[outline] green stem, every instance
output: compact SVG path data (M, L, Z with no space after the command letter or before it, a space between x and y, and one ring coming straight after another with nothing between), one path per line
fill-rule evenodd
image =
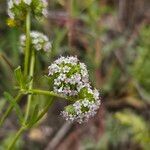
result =
M12 110L14 108L12 107L14 106L10 105L2 117L1 116L0 123L0 127L1 127L5 120L8 116ZM17 104L21 98L22 98L23 94L24 93L21 93L17 95L15 99L14 99Z
M35 60L35 51L33 48L32 51L30 52L32 52L31 56L30 69L29 75L32 79L34 74ZM25 117L24 124L26 122L29 116L31 102L32 100L32 96L34 95L28 95L28 99L26 112ZM33 78L29 85L29 90L32 90L33 86Z
M26 41L25 54L24 69L24 75L27 76L28 74L28 72L29 70L29 76L33 77L34 70L35 60L35 53L33 49L32 52L31 52L30 45L30 31L31 25L30 10L28 10L26 17ZM13 148L16 142L21 135L22 133L26 128L23 125L18 132L17 132L15 137L11 144L9 145L8 150L13 150ZM28 95L27 109L26 112L24 122L25 124L28 118L30 107L32 96L33 95ZM29 85L29 89L32 89L33 83L33 78ZM29 65L30 55L30 51L32 54L31 55L30 70L30 72L29 69Z
M13 140L8 147L7 150L14 150L14 147L18 139L21 135L26 129L25 127L21 127L17 133L16 134Z
M30 15L30 10L29 10L26 17L26 41L25 54L24 69L24 74L25 76L28 75L29 62L30 52L30 30L31 26Z
M29 90L27 93L31 94L29 93L33 94L37 94L50 96L57 97L65 99L69 99L67 97L57 94L52 91L48 91L36 89L31 89L33 90Z

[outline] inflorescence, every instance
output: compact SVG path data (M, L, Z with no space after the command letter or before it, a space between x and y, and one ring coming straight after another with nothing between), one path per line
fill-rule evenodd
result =
M51 43L46 35L44 35L44 34L37 31L33 31L30 33L31 41L31 47L37 51L41 51L48 52L51 50ZM21 35L20 38L20 42L21 46L20 47L21 51L23 51L25 47L26 37L25 35Z
M70 56L72 57L61 57L55 61L54 62L54 63L49 66L49 76L53 78L53 89L55 93L65 96L70 97L73 99L73 104L70 105L64 108L66 109L61 113L66 119L67 120L72 121L76 121L80 123L84 122L82 121L87 121L90 117L94 116L99 107L100 103L99 92L95 89L93 90L90 84L89 79L89 75L85 64L78 61L77 57Z
M28 10L30 9L31 13L36 17L40 17L44 16L47 17L48 13L47 8L48 4L46 0L8 0L8 14L11 19L16 20L24 20L25 17Z
M90 86L88 78L89 78L88 73L86 66L82 63L80 63L78 59L75 57L62 57L58 59L50 66L49 67L49 76L54 76L54 85L53 83L54 92L55 92L64 96L74 96L78 95L78 94L83 87L91 88L90 87Z

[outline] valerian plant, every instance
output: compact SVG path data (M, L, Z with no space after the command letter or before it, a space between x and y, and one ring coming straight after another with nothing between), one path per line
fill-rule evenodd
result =
M98 90L92 87L89 80L89 76L88 71L85 64L80 62L76 56L61 57L54 61L48 68L48 78L50 78L52 83L52 91L47 91L33 88L34 76L34 69L36 64L35 62L37 53L43 54L51 51L51 43L46 35L37 31L31 31L31 18L33 17L39 20L39 18L46 17L48 13L47 8L48 4L46 0L8 0L8 5L9 25L18 25L25 29L25 33L20 36L20 49L24 54L24 64L16 68L14 72L15 77L18 84L18 94L15 98L5 91L4 96L11 104L4 113L0 120L0 126L2 126L5 120L9 115L13 109L15 110L21 126L14 138L12 142L8 147L7 150L12 150L14 147L16 142L23 132L32 127L46 114L48 110L51 106L54 100L54 97L62 98L71 103L63 109L65 110L60 113L66 120L71 121L76 121L80 123L87 121L91 117L95 115L100 105L100 99ZM31 107L34 94L35 95L45 95L49 96L49 100L44 108L41 109L38 105ZM24 95L27 95L27 103L25 112L22 111L18 103ZM31 112L31 108L35 108ZM24 69L22 72L22 68Z

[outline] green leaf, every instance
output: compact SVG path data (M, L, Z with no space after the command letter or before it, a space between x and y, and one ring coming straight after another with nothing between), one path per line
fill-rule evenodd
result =
M38 103L35 107L30 119L29 124L28 126L31 127L35 124L39 113L39 108Z
M21 88L24 88L25 84L24 82L25 82L21 69L20 65L19 67L16 68L14 72L15 76L16 79L18 83Z
M15 109L16 113L19 118L19 121L22 122L23 120L23 115L19 106L14 99L8 92L4 92L4 98L5 96L6 100L8 100L8 101Z
M24 76L21 70L21 67L20 66L15 69L14 74L18 84L19 84L20 89L27 89L27 88L29 84L33 78L32 77L28 77Z

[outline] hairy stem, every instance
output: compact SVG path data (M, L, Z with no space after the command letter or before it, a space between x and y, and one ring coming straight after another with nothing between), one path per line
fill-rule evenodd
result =
M7 150L14 150L14 147L18 139L21 135L26 129L25 127L21 127L16 134L13 140L8 147Z
M26 41L25 54L24 69L24 75L28 75L29 64L30 50L30 33L31 23L30 14L30 10L29 10L26 17Z
M0 122L0 128L2 126L5 120L8 116L12 110L13 108L13 106L11 104L5 112L3 116L1 117ZM17 104L22 97L23 95L23 93L19 93L16 97L15 99L14 97L14 99Z

